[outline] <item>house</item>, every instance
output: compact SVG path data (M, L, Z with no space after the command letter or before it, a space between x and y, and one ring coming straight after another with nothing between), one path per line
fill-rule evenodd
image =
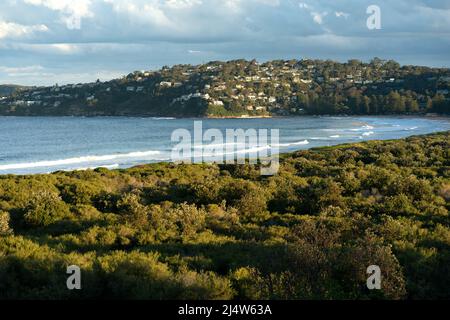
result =
M227 86L226 88L226 85L218 85L220 86L216 86L214 89L214 91L222 91L226 90Z
M162 81L161 83L160 81L160 86L163 87L172 87L172 82Z
M224 106L224 105L223 101L217 100L213 100L212 103L214 106Z
M28 106L38 105L41 104L36 101L32 100L31 100L29 101L27 101L24 103Z

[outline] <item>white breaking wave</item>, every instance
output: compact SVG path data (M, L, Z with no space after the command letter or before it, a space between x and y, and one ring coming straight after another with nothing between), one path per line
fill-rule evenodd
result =
M363 136L370 136L376 134L372 131L368 132L363 133Z
M214 148L217 149L224 148L228 146L238 147L240 146L244 146L247 144L245 143L241 143L234 142L230 143L212 144L200 144L194 145L193 149L210 149Z
M330 136L330 138L340 138L340 135L332 135L334 136Z
M176 120L176 118L170 117L153 117L150 119L155 120Z
M75 168L64 169L61 171L68 171L66 172L77 171L82 171L91 170L99 168L112 169L116 169L120 167L120 165L118 164L112 164L110 165L103 165L93 166L78 168L79 167Z
M258 146L246 148L246 147L243 148L239 148L230 152L221 152L216 149L216 152L203 152L202 155L203 158L219 157L223 156L232 155L238 155L236 156L256 153L264 150L268 150L272 148L268 145L264 145L266 146Z
M373 130L374 128L375 127L368 125L366 125L362 127L357 129L352 129L350 130L356 132L360 131Z
M36 162L24 163L9 164L5 165L0 165L0 171L9 170L36 168L55 167L69 165L97 162L101 162L110 161L121 159L128 159L132 158L146 160L162 160L160 159L150 158L155 156L160 155L160 151L146 151L142 152L133 152L125 154L117 154L98 156L87 156L72 158L57 160L40 161Z
M301 141L292 143L276 144L264 146L256 146L255 148L245 149L249 145L246 143L234 143L212 144L206 144L202 146L198 145L199 146L194 146L193 149L214 149L218 150L222 149L226 149L226 147L231 146L233 147L233 153L235 148L236 149L240 152L254 152L257 148L257 150L266 149L277 147L286 147L304 145L308 145L310 141L306 140Z
M309 141L308 140L305 140L301 141L293 143L277 144L275 144L271 147L288 147L292 146L307 145L309 144Z

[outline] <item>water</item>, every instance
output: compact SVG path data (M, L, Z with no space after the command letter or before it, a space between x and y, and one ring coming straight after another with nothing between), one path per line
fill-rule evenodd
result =
M113 168L124 168L145 163L170 161L172 148L176 143L171 142L172 131L183 128L192 132L195 119L103 117L96 118L68 117L0 117L0 174L23 174L46 173L61 170L75 170L100 167ZM217 128L224 132L227 129L280 129L280 153L321 146L327 146L367 140L396 139L414 135L450 130L450 119L440 118L398 117L301 117L297 118L253 119L211 119L203 120L203 129Z

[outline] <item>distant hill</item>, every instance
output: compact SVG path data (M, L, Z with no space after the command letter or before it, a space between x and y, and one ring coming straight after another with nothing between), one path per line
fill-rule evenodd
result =
M7 84L5 85L0 85L0 96L8 96L16 92L22 90L26 90L31 88L29 87L17 85L11 85Z
M256 61L237 60L225 62L215 61L200 65L178 65L154 71L136 71L119 79L105 82L34 88L12 87L14 95L0 101L0 115L23 115L122 116L224 117L257 116L284 116L314 114L337 114L360 115L393 114L450 113L450 69L413 66L400 66L396 61L387 61L376 58L367 64L357 60L350 60L346 63L317 60L279 60L260 63Z

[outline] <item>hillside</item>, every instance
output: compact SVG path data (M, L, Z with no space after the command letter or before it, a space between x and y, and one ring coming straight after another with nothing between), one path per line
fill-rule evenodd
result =
M9 96L19 91L28 90L32 89L29 87L17 85L0 85L0 97L4 97Z
M449 299L450 231L450 132L395 141L376 141L298 152L283 156L279 176L261 177L258 168L251 166L186 165L158 164L113 171L104 169L30 176L0 176L0 298L83 299L103 298L122 299ZM66 267L75 264L82 268L82 291L66 290ZM366 268L377 264L382 270L382 291L369 291L366 287Z
M369 63L353 60L344 63L316 60L306 60L272 61L264 63L253 61L238 60L226 62L212 62L201 65L178 65L155 71L137 71L120 79L104 82L35 88L18 92L0 101L0 115L30 115L137 116L211 117L242 116L283 116L313 114L356 114L360 115L399 114L450 113L450 70L413 66L401 66L394 61L385 61L376 58Z

